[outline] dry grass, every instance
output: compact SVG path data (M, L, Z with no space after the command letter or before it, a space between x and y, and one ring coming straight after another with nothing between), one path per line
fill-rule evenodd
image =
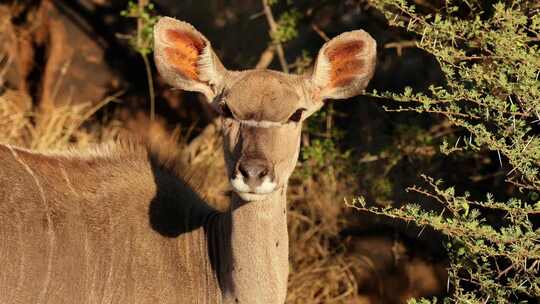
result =
M37 150L48 149L56 150L72 146L82 147L97 143L115 137L119 130L112 125L104 126L96 124L82 128L83 124L100 108L115 98L114 96L104 100L96 106L86 103L74 105L66 105L57 107L45 113L36 112L36 108L31 103L21 102L21 95L10 91L0 96L0 128L4 131L0 132L0 142L7 143Z
M95 124L82 128L83 124L88 124L89 120L96 111L117 98L119 94L107 98L96 104L89 103L67 104L49 109L45 111L37 104L33 100L27 91L26 79L22 79L27 73L20 70L26 70L32 65L27 57L28 53L32 53L31 46L23 32L19 34L11 22L11 9L16 10L16 7L0 6L0 62L0 131L0 142L7 143L32 149L61 149L71 145L82 147L115 137L118 130L111 124L104 126L100 124ZM11 78L14 89L6 88L7 78Z
M337 183L330 177L325 177L323 181L307 181L295 187L291 187L289 218L289 225L291 270L287 303L342 303L355 297L357 292L357 285L352 271L353 263L345 254L345 248L338 241L337 236L342 225L338 221L341 217L343 203L336 199L342 196L338 192Z
M0 95L0 128L3 132L0 132L0 142L9 143L24 146L30 142L30 136L32 128L30 121L30 115L27 109L12 101L8 94Z

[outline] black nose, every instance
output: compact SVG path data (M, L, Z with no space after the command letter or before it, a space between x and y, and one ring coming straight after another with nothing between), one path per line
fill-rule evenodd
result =
M245 160L239 161L237 169L239 173L243 176L244 180L249 186L254 187L258 186L262 183L264 178L269 175L270 170L268 166L266 161L254 159Z

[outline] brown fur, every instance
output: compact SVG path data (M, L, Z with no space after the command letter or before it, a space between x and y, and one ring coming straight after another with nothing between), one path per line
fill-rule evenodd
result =
M298 80L284 74L276 72L260 70L256 70L245 73L229 88L226 88L224 99L227 103L234 114L240 119L245 120L268 121L285 123L290 116L298 109L306 106L300 92L297 90ZM251 88L259 88L255 97Z
M220 297L216 274L207 255L209 227L204 221L214 212L171 171L166 170L141 147L135 145L105 146L97 151L80 155L76 153L52 155L38 154L6 146L0 146L0 185L0 220L1 265L10 265L9 271L3 271L0 277L0 303L87 303L109 302L116 303L173 303L188 302L219 303Z
M286 287L286 280L272 282L266 274L288 265L280 265L288 256L275 255L271 263L259 258L268 246L253 246L257 244L287 244L284 189L266 201L250 204L234 198L230 212L219 213L210 208L191 190L180 176L179 167L170 163L166 155L156 156L139 144L129 142L104 146L87 152L51 153L43 154L0 145L0 202L0 218L2 222L0 229L0 262L11 267L0 275L0 303L49 303L272 303L276 292ZM255 282L265 283L254 290L267 290L259 293L260 301L251 301L253 294L237 287Z

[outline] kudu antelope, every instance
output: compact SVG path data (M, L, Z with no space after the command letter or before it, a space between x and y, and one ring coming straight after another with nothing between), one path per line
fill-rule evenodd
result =
M39 153L0 144L0 303L281 303L285 302L288 271L288 238L286 220L286 196L287 182L296 164L299 148L302 121L321 107L324 99L342 99L357 95L365 88L374 71L377 43L365 32L360 30L344 33L326 43L320 50L312 76L289 75L268 70L229 71L220 63L208 40L189 24L170 18L161 18L154 30L155 44L155 62L160 73L168 83L180 89L200 92L222 113L224 150L229 178L233 191L230 211L220 213L209 207L183 182L181 173L162 164L145 148L136 144L103 146L91 152Z

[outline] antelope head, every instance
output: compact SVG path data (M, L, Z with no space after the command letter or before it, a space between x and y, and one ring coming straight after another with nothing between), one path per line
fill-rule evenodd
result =
M344 33L327 42L319 51L313 71L311 75L292 75L265 69L238 71L230 71L225 68L215 54L209 41L190 24L171 18L165 17L160 19L154 29L155 49L155 61L159 72L168 83L175 87L204 94L207 100L221 115L223 122L224 152L230 182L234 191L245 201L263 201L268 195L285 187L295 167L300 149L301 127L304 120L321 108L327 99L346 99L360 94L366 87L374 72L376 57L376 42L368 33L358 30Z

